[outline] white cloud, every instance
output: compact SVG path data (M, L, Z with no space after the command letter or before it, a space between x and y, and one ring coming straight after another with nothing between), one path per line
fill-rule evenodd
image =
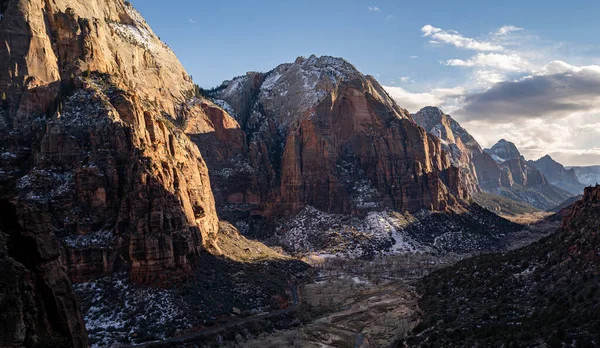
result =
M416 59L419 57L416 55L411 55L410 58L412 59Z
M198 23L197 22L191 18L189 19L189 23L194 24Z
M400 78L400 82L407 82L411 81L411 78L407 76L403 76L401 77Z
M507 35L508 34L512 32L518 31L522 31L524 29L522 28L510 25L508 25L502 27L495 32L494 35L499 36Z
M465 92L462 87L446 88L440 88L434 89L429 92L421 93L413 93L401 87L383 86L393 99L397 102L399 106L408 110L412 113L416 113L425 106L451 107L451 99L459 97Z
M371 12L381 12L381 9L377 7L368 7L368 10Z
M450 30L449 31L434 27L428 24L421 28L424 37L431 37L432 40L438 42L444 42L452 45L458 48L480 51L501 51L505 49L501 46L491 42L481 41L471 38L462 36L458 32Z
M516 54L480 53L467 60L457 59L446 60L446 65L452 66L471 67L478 67L493 68L504 71L511 72L521 72L530 71L532 67L530 63L518 55Z
M395 20L396 18L396 16L394 15L387 15L385 19L386 21Z
M465 122L456 113L452 115L485 147L489 147L502 138L514 142L526 159L535 160L548 154L564 165L579 165L600 164L600 150L594 140L599 136L593 129L580 131L571 126L579 120L574 116L567 119L549 122L545 119L536 119L520 122L492 123L487 120L481 120Z
M524 29L508 25L490 33L486 37L468 38L453 30L446 30L426 24L421 30L426 39L439 47L443 44L476 52L465 57L447 56L440 62L445 66L466 68L470 71L462 81L454 81L465 88L423 90L421 94L403 89L389 90L390 95L395 98L399 105L414 112L426 105L438 106L454 116L483 146L491 146L502 138L513 141L527 159L536 159L548 154L565 165L583 165L600 164L600 148L598 140L600 136L600 65L569 64L569 60L556 58L573 57L573 61L585 61L585 56L574 56L572 46L564 48L564 44L553 44L527 33ZM443 79L444 85L453 80Z
M399 106L404 108L408 110L412 113L414 113L426 106L438 106L442 104L443 100L437 97L431 93L413 93L406 90L400 87L384 86L385 89L390 95L398 104Z

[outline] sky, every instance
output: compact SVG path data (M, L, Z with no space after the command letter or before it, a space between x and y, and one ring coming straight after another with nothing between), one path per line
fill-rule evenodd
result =
M512 0L502 1L391 1L336 0L270 1L224 0L212 1L171 0L167 3L156 0L131 0L159 37L171 47L197 84L203 87L215 87L223 81L250 71L269 71L281 63L292 62L299 56L328 55L345 58L363 73L375 76L399 105L414 113L424 106L438 106L457 120L486 148L503 138L514 142L527 159L536 159L548 154L565 165L600 165L600 44L599 1Z

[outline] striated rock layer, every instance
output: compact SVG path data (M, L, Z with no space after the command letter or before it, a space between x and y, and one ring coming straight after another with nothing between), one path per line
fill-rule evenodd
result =
M52 224L64 247L62 253L69 277L78 282L111 273L117 267L130 268L132 281L144 283L167 283L191 271L191 259L210 243L219 227L206 166L198 148L175 124L180 108L193 93L195 87L171 50L157 38L139 14L125 1L9 0L1 3L0 39L6 44L0 45L0 94L3 100L0 112L0 179L4 185L14 190L16 197L51 215Z
M461 169L460 173L463 180L467 185L468 190L473 193L480 191L480 187L486 188L493 187L497 187L499 170L494 171L492 166L488 165L494 162L482 149L477 141L457 122L449 115L446 114L438 108L432 107L425 107L412 116L416 123L422 127L431 134L439 138L445 150L450 154L450 158L453 164Z
M209 92L215 102L233 115L239 126L233 126L226 132L216 129L213 138L233 137L247 140L221 150L232 155L226 161L221 158L207 159L217 194L217 204L223 216L232 220L255 217L255 221L271 221L279 217L293 215L310 206L327 213L362 214L371 210L387 208L412 212L424 209L443 211L468 195L467 189L460 179L459 169L453 166L440 141L416 125L407 111L398 107L373 77L363 75L343 59L312 56L308 59L300 58L292 64L283 64L268 73L252 73L236 78Z

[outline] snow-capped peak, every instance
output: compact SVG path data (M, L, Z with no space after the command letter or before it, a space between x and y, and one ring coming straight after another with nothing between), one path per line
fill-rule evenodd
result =
M512 159L516 159L521 158L521 155L515 144L504 139L502 139L490 149L485 149L484 151L492 156L498 162L499 160L504 161Z

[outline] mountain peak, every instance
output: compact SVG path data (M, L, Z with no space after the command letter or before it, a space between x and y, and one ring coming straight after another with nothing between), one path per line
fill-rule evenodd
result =
M424 106L419 112L429 113L433 113L444 114L444 113L440 108L433 106Z
M496 143L493 147L489 149L485 149L484 151L489 154L498 162L503 162L507 160L516 159L521 158L521 154L515 144L505 139L502 139Z
M546 155L536 161L529 161L528 164L532 165L543 173L553 185L557 186L573 194L581 194L585 186L584 184L580 182L576 175L575 170L571 169L567 170L562 164L554 160L548 155Z
M253 93L256 100L277 110L278 126L283 132L303 117L307 117L314 113L316 106L330 96L333 101L341 90L353 89L359 93L367 93L390 109L394 110L393 117L409 119L405 110L400 109L379 83L374 78L364 75L353 65L344 59L339 57L311 55L309 58L299 57L292 63L283 63L267 73L256 73L235 78L230 81L226 81L214 92L214 97L227 102L238 115L243 115L240 120L244 123L246 118L250 116L246 113L253 106L246 106L243 111L239 104L241 94ZM262 112L257 108L256 112Z

